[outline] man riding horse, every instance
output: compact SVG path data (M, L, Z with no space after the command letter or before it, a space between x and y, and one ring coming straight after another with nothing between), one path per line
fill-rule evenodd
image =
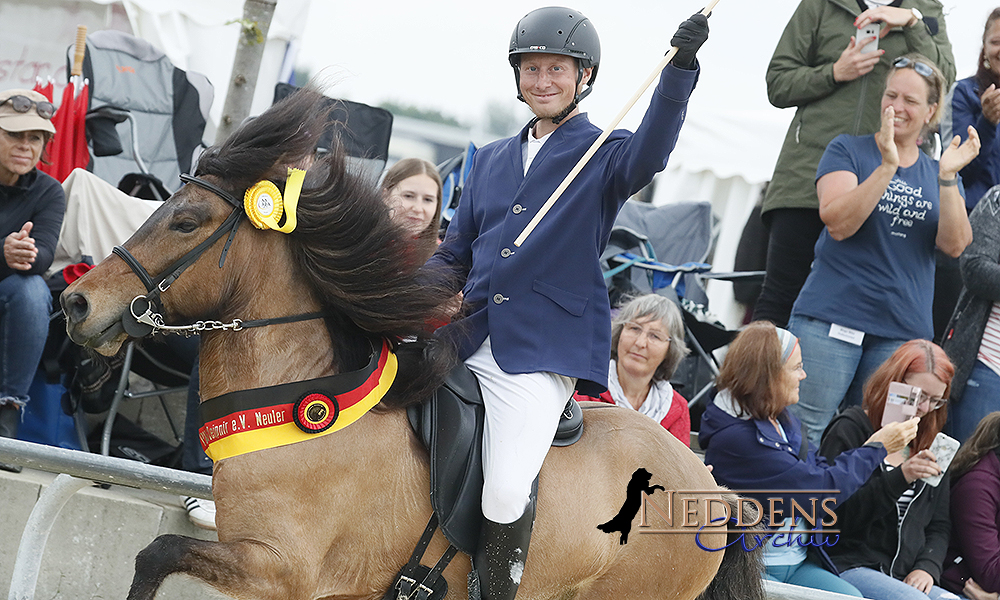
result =
M515 247L514 239L601 132L577 106L592 91L600 61L600 43L594 26L580 11L548 6L531 12L521 19L512 34L508 53L519 97L536 116L514 137L494 142L477 151L460 205L445 240L425 267L429 272L453 274L464 286L464 318L440 331L456 341L461 359L478 376L487 411L483 445L484 485L482 508L485 519L474 563L484 600L512 600L517 591L536 512L531 493L564 407L575 389L596 394L606 388L610 350L610 306L598 262L620 207L665 167L683 122L687 102L700 73L695 54L708 36L707 17L697 14L682 23L669 43L679 50L663 72L642 122L634 134L620 129L610 134L524 247Z

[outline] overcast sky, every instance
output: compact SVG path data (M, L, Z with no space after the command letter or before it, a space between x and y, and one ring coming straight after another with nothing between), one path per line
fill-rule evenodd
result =
M537 0L508 0L490 3L454 0L341 2L313 0L298 62L315 74L320 71L335 85L330 94L374 105L387 100L438 110L468 122L481 120L491 102L505 104L526 120L528 112L515 97L512 71L506 59L506 47L515 24L526 12L548 4ZM700 54L702 73L691 111L723 111L758 118L761 110L786 124L792 113L770 108L766 98L764 75L768 60L797 0L721 0L710 21L711 35ZM669 47L669 38L682 20L705 5L699 0L580 0L566 3L584 13L595 25L602 41L602 61L594 92L583 103L593 122L602 127L609 123L646 78ZM973 74L986 15L998 3L993 0L943 0L960 78ZM647 101L643 99L621 124L630 129L636 126Z

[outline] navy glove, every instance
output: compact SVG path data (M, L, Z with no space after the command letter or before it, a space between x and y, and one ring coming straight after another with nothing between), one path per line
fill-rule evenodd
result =
M672 47L677 47L678 51L671 61L676 67L689 70L694 68L696 53L709 36L708 18L704 15L697 13L682 23L671 39L670 43Z

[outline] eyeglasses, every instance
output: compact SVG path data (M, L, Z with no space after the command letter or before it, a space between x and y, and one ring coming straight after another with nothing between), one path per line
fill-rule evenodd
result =
M930 396L921 390L916 401L918 406L926 402L929 403L929 407L928 411L934 411L943 406L948 402L948 398L934 397Z
M22 95L14 95L0 102L0 105L9 103L16 112L21 113L28 113L32 106L36 107L37 114L42 118L48 120L52 118L56 111L56 107L52 103L45 101L34 101L27 97Z
M899 69L912 67L918 74L930 79L934 79L934 71L929 65L923 62L912 60L906 57L898 57L892 64L893 68Z
M644 328L639 324L632 322L628 322L623 325L622 335L626 334L637 339L645 332L647 338L651 343L658 344L665 344L671 341L671 337L663 333L651 328Z

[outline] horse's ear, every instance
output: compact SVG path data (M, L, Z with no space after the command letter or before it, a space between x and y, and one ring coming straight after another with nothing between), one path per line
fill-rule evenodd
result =
M286 233L292 232L296 226L296 208L306 172L301 169L289 168L285 186L284 198L275 184L267 180L260 181L246 190L244 198L244 209L252 224L259 229L270 229ZM284 224L280 224L284 213L287 213Z

